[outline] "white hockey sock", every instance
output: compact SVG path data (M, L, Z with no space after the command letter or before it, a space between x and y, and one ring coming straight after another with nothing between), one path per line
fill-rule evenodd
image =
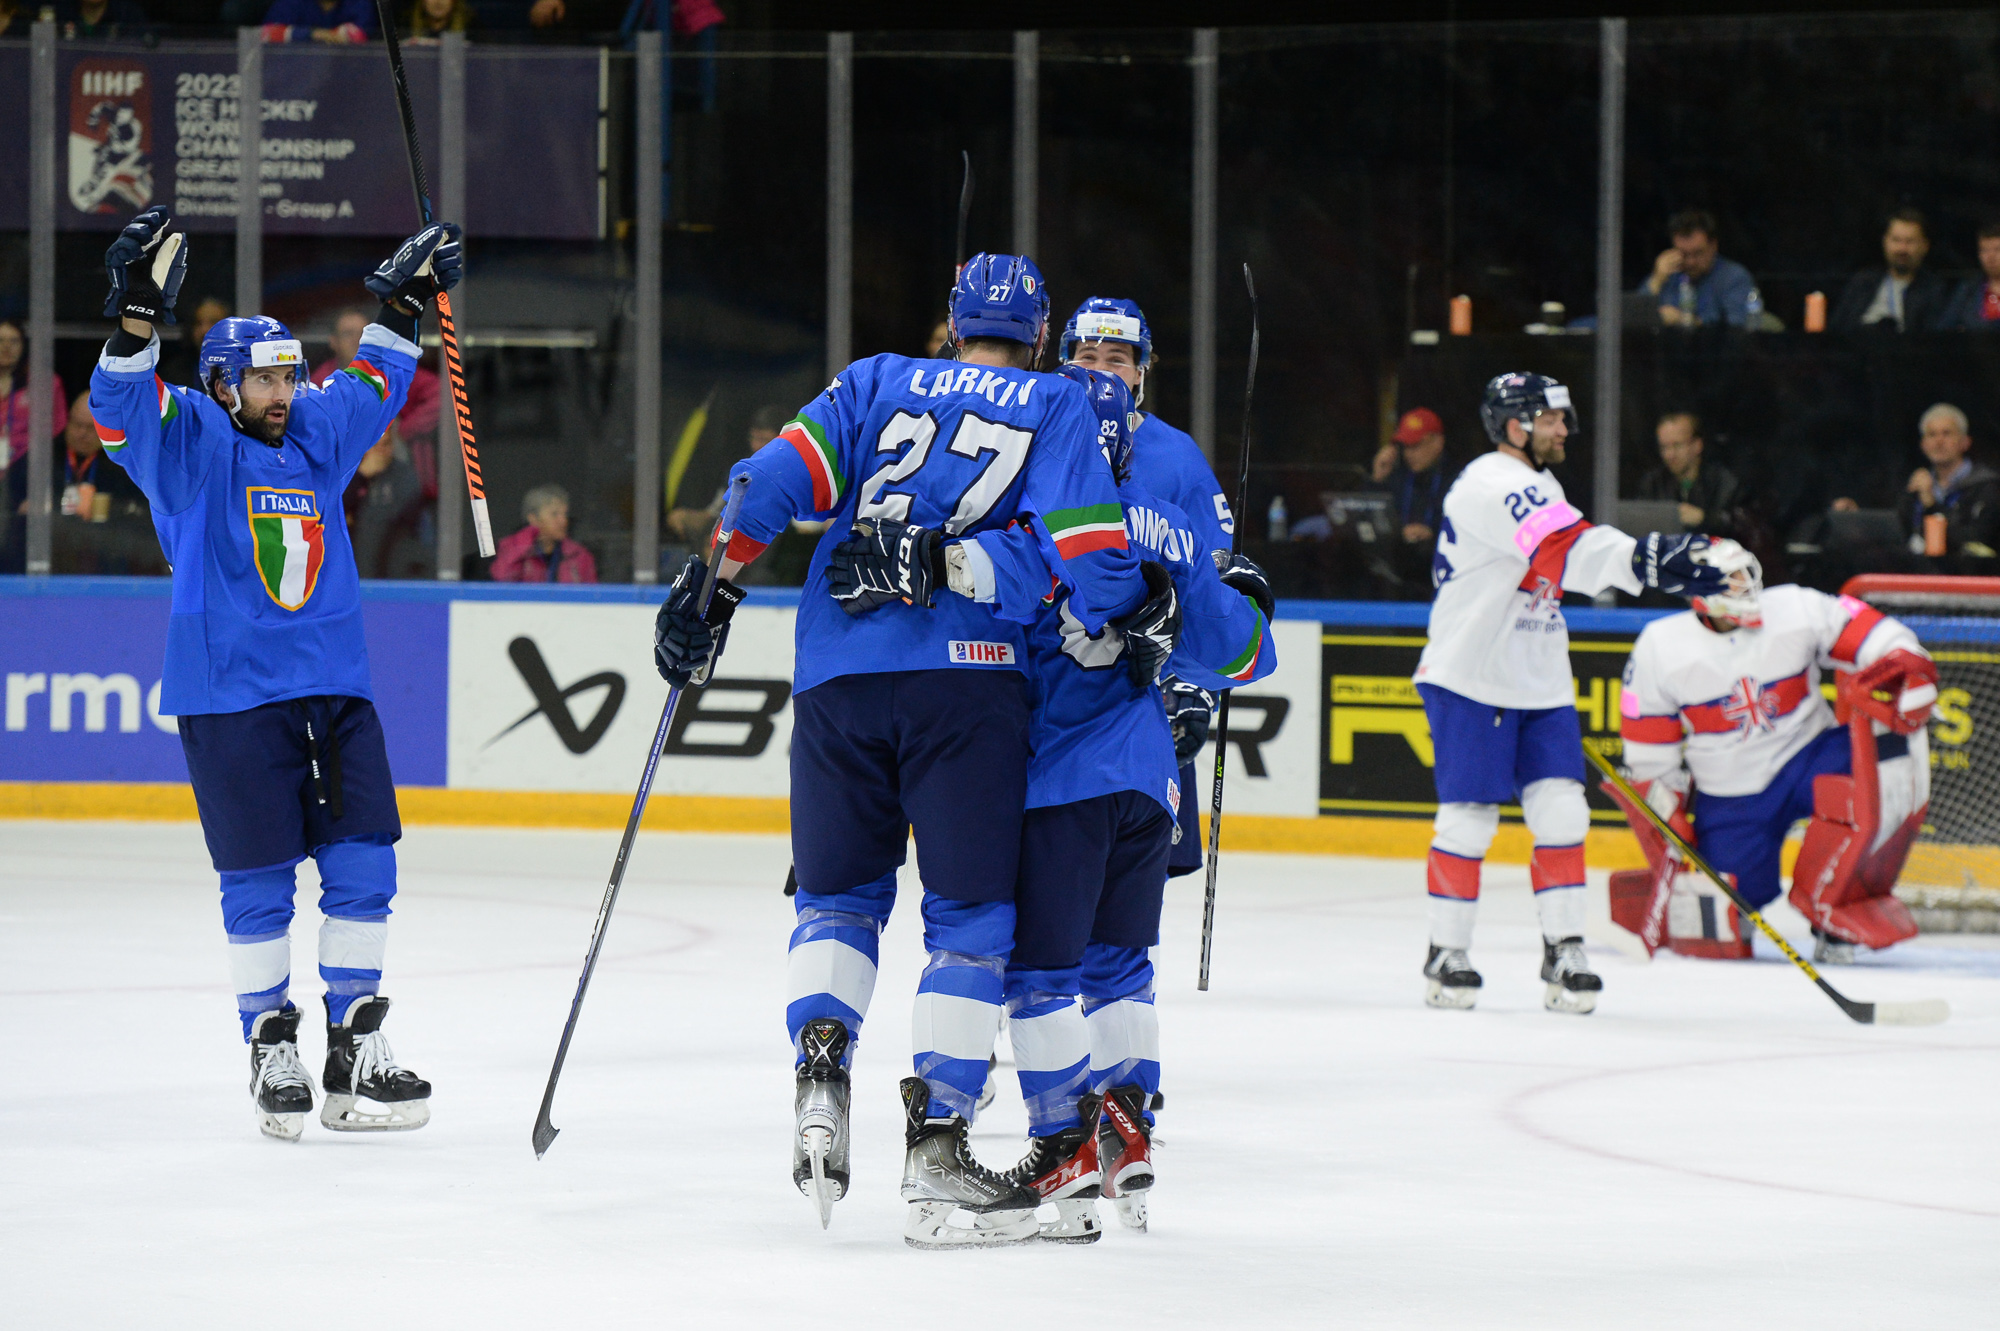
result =
M1099 1092L1131 1083L1157 1088L1160 1062L1159 1027L1156 1008L1149 994L1145 999L1125 998L1090 1007L1088 1017L1092 1090Z
M1031 1135L1046 1135L1076 1125L1077 1102L1087 1089L1091 1050L1091 1033L1075 995L1035 992L1009 999L1008 1028Z
M1547 941L1561 941L1565 939L1583 937L1585 921L1585 891L1581 885L1538 890L1535 895L1542 932Z
M289 975L289 935L287 931L268 935L230 936L228 949L233 985L241 1011L258 1012L282 1008L287 1000Z
M1432 896L1427 901L1427 913L1430 943L1442 949L1468 949L1471 945L1478 906L1477 900L1461 900Z

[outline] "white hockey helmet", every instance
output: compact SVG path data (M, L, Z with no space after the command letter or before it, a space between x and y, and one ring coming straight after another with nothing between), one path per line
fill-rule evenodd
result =
M1727 587L1722 593L1692 597L1692 608L1705 625L1715 632L1728 632L1738 628L1760 628L1762 624L1761 603L1762 579L1761 564L1753 554L1737 542L1724 538L1714 538L1705 548L1693 553L1694 561L1719 569L1727 578Z

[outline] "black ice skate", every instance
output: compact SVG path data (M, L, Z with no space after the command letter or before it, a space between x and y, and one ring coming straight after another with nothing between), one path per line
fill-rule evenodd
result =
M1058 1213L1057 1220L1040 1224L1040 1237L1049 1242L1092 1243L1103 1235L1095 1200L1101 1195L1097 1129L1100 1101L1096 1095L1085 1095L1079 1104L1077 1125L1048 1136L1031 1139L1029 1152L1006 1176L1010 1181L1033 1190L1045 1204L1054 1204Z
M1812 960L1817 964L1834 964L1843 965L1854 964L1856 957L1856 944L1815 928L1813 932L1814 943Z
M1142 1114L1147 1096L1139 1086L1130 1084L1110 1090L1104 1097L1097 1144L1102 1194L1113 1201L1115 1211L1122 1226L1144 1232L1148 1228L1147 1195L1155 1180L1151 1156L1151 1129Z
M906 1110L906 1163L900 1193L910 1204L905 1230L906 1243L920 1249L1004 1246L1033 1241L1040 1235L1035 1213L1041 1200L1034 1192L981 1165L972 1157L967 1138L969 1125L963 1117L930 1118L930 1090L923 1078L904 1078L900 1087Z
M328 1052L322 1081L325 1098L320 1122L335 1131L377 1131L410 1130L423 1126L429 1119L430 1084L398 1066L380 1027L391 1001L377 994L355 999L341 1023L328 1022Z
M259 1013L252 1023L250 1047L252 1074L250 1089L257 1109L260 1129L265 1135L284 1140L299 1140L305 1116L311 1112L313 1101L312 1084L300 1060L296 1042L300 1011L289 1004L285 1009Z
M1423 971L1427 980L1426 1003L1433 1007L1451 1009L1469 1009L1476 1003L1483 981L1481 975L1472 968L1466 950L1458 948L1446 949L1431 944Z
M794 1142L793 1178L800 1191L814 1201L823 1229L828 1228L833 1204L844 1196L849 1184L849 1123L850 1079L844 1063L851 1038L846 1026L833 1018L809 1020L801 1031L795 1093L796 1130Z
M1590 969L1581 937L1571 937L1555 942L1544 940L1544 958L1540 974L1546 985L1543 1005L1552 1011L1586 1014L1593 1011L1602 985L1602 979Z

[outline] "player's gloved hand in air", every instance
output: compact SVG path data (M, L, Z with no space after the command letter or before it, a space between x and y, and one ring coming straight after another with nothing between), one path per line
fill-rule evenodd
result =
M718 661L726 640L727 624L745 592L724 578L717 577L706 615L701 612L700 599L708 568L698 555L690 559L673 582L655 620L655 663L660 676L676 688L687 688L696 676Z
M1195 757L1207 741L1217 700L1214 694L1196 685L1177 679L1163 681L1163 696L1172 734L1176 761L1185 764Z
M1632 558L1633 569L1643 586L1674 595L1695 596L1720 594L1728 588L1728 574L1698 557L1711 546L1710 538L1702 535L1670 535L1656 532L1639 537Z
M854 522L850 536L832 549L828 571L832 596L846 613L856 616L898 599L921 608L932 608L938 588L946 584L947 574L943 540L937 531L888 519L871 519Z
M169 232L173 220L163 207L155 207L133 217L107 251L105 261L110 287L104 310L105 317L128 317L149 323L175 324L173 309L186 274L188 261L184 232Z
M440 291L449 291L457 285L463 274L461 227L452 223L435 223L405 241L393 256L385 261L363 282L367 290L386 304L412 317L419 317Z
M1267 573L1247 557L1217 549L1212 554L1221 582L1252 600L1262 612L1267 622L1273 617L1275 604Z
M1938 697L1936 664L1930 657L1899 647L1867 666L1842 676L1837 689L1848 706L1889 727L1895 734L1908 735L1923 729L1929 720Z
M1182 611L1171 577L1161 564L1143 560L1139 566L1147 588L1147 597L1137 608L1109 623L1123 635L1125 658L1133 681L1142 689L1156 682L1174 648L1181 628Z

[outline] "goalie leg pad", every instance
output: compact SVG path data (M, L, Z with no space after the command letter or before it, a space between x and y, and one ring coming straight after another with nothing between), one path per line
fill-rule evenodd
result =
M1749 960L1753 952L1744 915L1704 876L1693 870L1684 870L1675 875L1668 903L1666 943L1670 950L1682 955L1707 959ZM1727 875L1734 887L1734 875Z
M1866 716L1856 716L1846 733L1830 730L1809 748L1828 750L1812 775L1812 814L1795 868L1789 900L1818 930L1840 940L1880 949L1913 936L1917 928L1906 907L1890 894L1921 819L1921 810L1912 813L1884 839L1879 836L1883 819L1881 791L1882 762L1907 759L1910 745L1901 735L1874 736ZM1910 802L1899 800L1895 814Z

